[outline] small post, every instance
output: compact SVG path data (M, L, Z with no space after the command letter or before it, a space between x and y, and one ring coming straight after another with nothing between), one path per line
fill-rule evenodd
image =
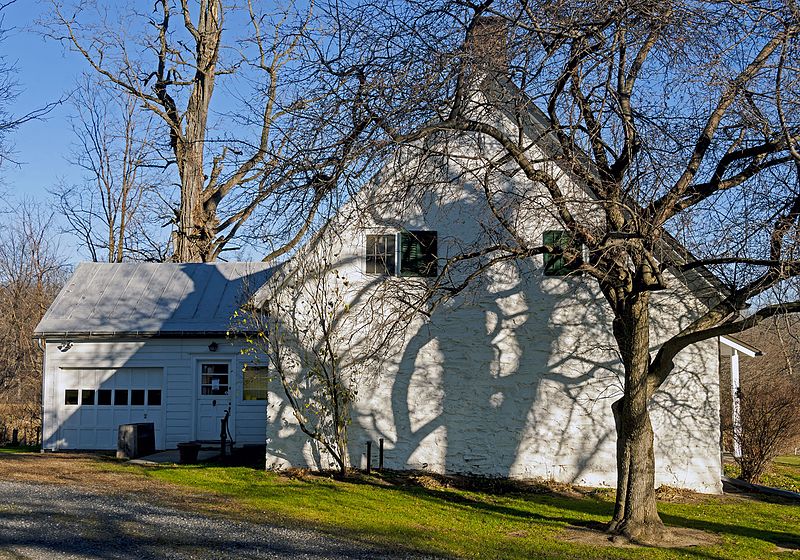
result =
M18 437L19 433L17 428L12 429L12 440L11 445L13 446L17 446L19 445L19 441Z
M224 459L227 454L226 446L229 429L228 427L231 408L230 406L225 410L225 414L221 421L221 430L220 434L221 446L221 455Z
M371 452L372 442L367 440L366 445L366 473L369 474L371 473Z
M221 420L221 426L220 439L221 443L220 447L221 451L221 456L224 458L226 455L226 450L227 428L227 420L228 422L227 415Z
M379 464L378 468L382 473L384 466L384 438L380 438L379 441Z

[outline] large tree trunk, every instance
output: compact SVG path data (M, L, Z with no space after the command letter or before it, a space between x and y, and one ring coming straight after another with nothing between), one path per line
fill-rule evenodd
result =
M614 516L608 528L609 532L639 542L655 542L663 537L664 527L658 515L655 496L655 469L653 432L648 409L648 376L650 359L649 352L649 292L633 295L614 323L614 334L621 352L625 373L624 396L612 406L617 430L617 460L618 480Z
M222 9L220 0L205 0L201 3L195 38L197 66L193 80L193 86L184 116L186 124L182 141L175 147L181 182L181 198L175 242L174 260L181 262L207 262L215 259L213 243L216 232L217 220L215 208L208 208L204 199L205 176L204 155L209 107L214 89L216 66L218 61L222 28Z

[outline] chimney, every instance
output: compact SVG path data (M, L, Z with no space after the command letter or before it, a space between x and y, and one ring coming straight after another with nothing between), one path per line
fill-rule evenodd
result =
M504 17L496 16L482 16L477 18L468 34L465 43L465 51L468 56L468 61L477 71L494 72L507 75L509 66L508 53L508 24Z

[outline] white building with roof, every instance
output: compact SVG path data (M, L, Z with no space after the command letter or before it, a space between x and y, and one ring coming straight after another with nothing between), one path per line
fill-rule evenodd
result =
M259 367L246 368L249 359L241 354L243 341L229 336L233 314L251 291L249 286L262 286L271 272L263 263L220 263L198 264L148 263L82 263L43 317L34 334L44 345L43 406L43 448L47 450L74 449L116 449L118 427L122 424L149 422L154 423L157 449L169 449L184 441L219 441L221 421L227 409L231 411L229 431L236 444L265 443L266 375Z

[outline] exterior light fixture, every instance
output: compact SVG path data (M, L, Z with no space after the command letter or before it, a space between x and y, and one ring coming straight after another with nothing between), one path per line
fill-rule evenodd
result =
M208 346L209 351L214 352L216 352L217 351L219 347L217 343L215 342L211 342Z
M61 344L60 343L57 347L61 352L65 352L69 350L73 345L72 341L66 341Z

